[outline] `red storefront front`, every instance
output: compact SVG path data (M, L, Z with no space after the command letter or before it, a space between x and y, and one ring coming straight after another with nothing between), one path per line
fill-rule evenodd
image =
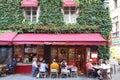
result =
M99 33L93 33L85 34L87 33L73 34L41 34L29 33L19 34L11 32L11 33L4 33L1 35L0 36L0 45L11 45L12 49L13 47L12 53L13 57L15 57L17 61L16 73L31 73L31 63L33 58L37 58L39 63L42 59L45 59L46 63L49 64L51 63L52 59L56 59L59 64L63 58L64 59L65 59L69 65L74 63L78 68L79 73L84 73L85 71L85 67L86 59L89 58L90 58L92 52L93 52L91 48L100 45L105 45L106 43L106 42L101 36ZM9 34L9 36L7 35Z

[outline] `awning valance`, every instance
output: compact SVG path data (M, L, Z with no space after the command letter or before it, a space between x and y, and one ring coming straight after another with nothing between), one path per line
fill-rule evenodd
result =
M6 32L0 35L0 45L11 45L12 43L13 38L18 34L15 32Z
M25 33L27 34L18 34L13 40L13 44L45 44L60 45L105 45L106 43L105 39L103 39L101 35L99 33L95 33L83 34L85 33L77 34L41 34L27 33L29 34Z
M64 0L63 3L63 7L71 7L75 6L74 0Z
M36 0L23 0L21 6L24 7L37 7L38 5L38 1Z

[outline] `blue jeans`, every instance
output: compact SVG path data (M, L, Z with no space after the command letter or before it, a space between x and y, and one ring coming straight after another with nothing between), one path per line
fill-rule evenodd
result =
M36 67L32 67L32 76L35 76L35 73Z

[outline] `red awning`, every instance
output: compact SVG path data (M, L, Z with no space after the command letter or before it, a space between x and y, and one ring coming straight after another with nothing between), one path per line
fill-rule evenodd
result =
M37 7L38 5L38 1L36 0L23 0L21 6L24 7Z
M103 39L101 35L98 33L82 34L84 33L80 34L33 34L27 33L29 34L18 34L13 40L13 44L45 44L60 45L105 45L106 43L105 39Z
M63 5L63 7L71 7L75 6L74 0L64 0Z
M16 32L6 32L0 35L0 45L11 45L11 43L13 39L17 34Z

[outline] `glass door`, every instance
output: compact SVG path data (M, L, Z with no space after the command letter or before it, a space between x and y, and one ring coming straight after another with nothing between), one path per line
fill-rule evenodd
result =
M69 48L68 51L69 55L68 53L68 65L75 65L76 64L75 61L75 48Z
M78 68L78 72L80 73L84 73L85 63L85 52L84 48L77 48L76 51L76 65Z

